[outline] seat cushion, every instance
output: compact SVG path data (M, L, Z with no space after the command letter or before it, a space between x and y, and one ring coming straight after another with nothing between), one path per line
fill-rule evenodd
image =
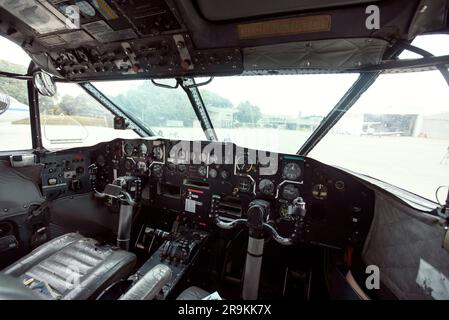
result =
M109 285L114 282L130 274L136 262L136 255L127 251L121 250L114 246L101 244L96 240L84 237L77 233L70 233L54 239L42 245L12 265L3 270L3 273L16 278L44 299L80 300L93 298Z
M186 289L178 296L176 300L201 300L208 296L210 293L198 287L194 286L193 286Z

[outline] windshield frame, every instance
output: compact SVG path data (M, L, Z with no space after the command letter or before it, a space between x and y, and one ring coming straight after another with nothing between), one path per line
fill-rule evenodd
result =
M426 68L431 66L439 70L449 86L449 71L445 68L448 56L435 57L431 53L407 43L396 43L384 54L386 64L380 65L376 68L367 70L359 69L359 76L312 133L306 141L299 148L297 152L298 155L306 156L332 128L358 100L363 93L376 81L378 76L384 72L401 70L405 72L423 67L423 62ZM196 84L194 77L185 77L183 78L175 78L177 82L184 90L189 99L191 105L207 139L211 141L219 141L211 120L202 98L201 93L198 89L199 84ZM103 93L90 82L82 82L78 83L85 91L99 102L114 115L124 116L132 125L132 129L142 136L156 136L156 134L146 125L137 119L135 119L120 106L115 104ZM422 58L407 60L400 60L396 58L405 50L420 54ZM275 74L288 74L288 71L284 72L280 71ZM60 79L56 80L63 82L66 80Z

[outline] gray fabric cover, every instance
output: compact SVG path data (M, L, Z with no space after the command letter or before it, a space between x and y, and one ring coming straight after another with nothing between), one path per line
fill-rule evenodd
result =
M184 290L177 298L177 300L201 300L208 296L210 293L198 287L194 286L193 286Z
M439 218L416 210L390 197L378 192L376 196L375 214L370 231L367 238L363 252L364 262L368 265L377 265L380 270L380 282L385 285L400 299L449 299L449 253L442 246L445 231Z
M50 205L51 219L51 223L58 226L62 229L63 233L74 232L78 231L84 235L90 237L99 238L99 234L104 233L116 233L118 226L118 214L111 213L107 207L102 203L92 199L92 193L88 193L84 194L79 194L54 200Z
M315 41L296 42L247 48L244 49L244 69L247 71L269 69L294 69L298 68L317 69L347 69L379 63L388 44L386 41L379 39L356 38L352 39L324 40Z
M42 203L44 200L38 187L34 181L10 166L8 162L4 161L0 161L0 220L12 216L25 212L27 212L30 205L34 205Z
M61 299L68 300L93 298L107 286L113 282L129 275L136 262L135 254L107 245L101 245L95 240L84 237L76 233L70 233L54 239L39 247L9 267L3 270L3 273L11 276L23 283L30 279L35 279L28 287L43 299ZM41 290L43 286L48 286L51 290Z

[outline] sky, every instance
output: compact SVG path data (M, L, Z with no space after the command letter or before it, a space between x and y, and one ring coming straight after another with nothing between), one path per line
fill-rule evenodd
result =
M211 83L203 88L217 93L231 100L234 105L247 100L260 107L264 114L283 115L292 117L314 115L326 115L356 79L358 74L329 74L327 75L254 76L236 77L216 77ZM386 113L418 113L431 114L449 111L449 89L438 71L416 73L387 75L381 75L369 90L363 95L354 108L354 112L362 108L364 112L375 110ZM435 55L442 55L449 54L449 35L419 36L412 44L427 50ZM30 60L27 54L18 46L5 39L0 37L0 59L22 64L28 65ZM117 94L122 92L132 85L131 80L128 87L122 82L108 82L109 91ZM82 90L69 92L68 88L60 87L60 94L78 94ZM412 53L402 53L401 58L413 58L417 56Z

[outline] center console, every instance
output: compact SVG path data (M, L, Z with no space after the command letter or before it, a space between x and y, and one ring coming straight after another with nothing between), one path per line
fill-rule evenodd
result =
M179 232L167 232L145 226L142 229L136 244L136 247L142 250L150 251L153 244L159 240L164 241L159 247L151 256L129 280L136 282L152 269L161 264L168 266L171 270L172 274L171 279L166 282L156 299L165 299L179 282L194 262L208 236L208 232L186 228L181 229Z

